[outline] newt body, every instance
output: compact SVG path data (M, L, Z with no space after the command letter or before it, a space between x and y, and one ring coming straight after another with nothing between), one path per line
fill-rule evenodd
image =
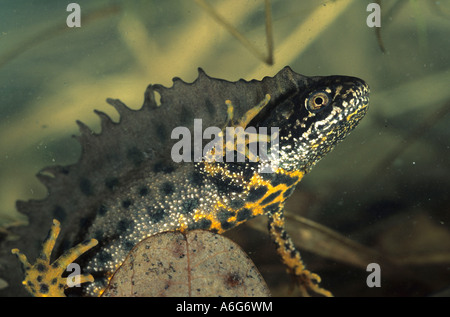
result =
M52 218L59 219L63 233L62 239L56 240L59 223L54 225L48 240L55 244L56 256L84 240L91 250L83 249L79 261L84 275L83 282L95 281L83 284L82 295L96 296L101 294L111 276L134 246L145 238L164 231L202 229L222 233L258 215L267 215L269 219L269 232L283 261L305 291L330 295L318 286L319 277L305 269L298 252L284 227L283 205L303 176L327 153L355 127L367 111L369 88L361 79L346 76L306 77L295 73L287 66L273 78L266 77L261 81L240 81L233 83L211 78L201 71L197 80L189 85L176 78L172 89L152 84L147 90L143 108L138 111L129 110L119 100L107 100L121 113L121 123L113 123L104 113L98 113L102 120L102 133L96 136L82 123L80 141L84 149L80 162L72 166L50 168L45 171L53 173L53 179L39 176L49 189L49 197L42 201L20 202L17 207L32 218L38 217L36 213L47 210L47 216L29 226L49 224ZM276 157L270 154L273 173L261 173L262 161L250 161L249 155L244 162L210 162L206 161L177 163L170 159L170 149L174 142L169 136L173 127L192 124L193 118L204 118L207 124L218 126L228 124L237 127L279 127L279 151ZM34 295L63 295L64 288L56 294L49 292L41 283L52 283L41 276L40 283L29 265L28 282L34 286L30 292ZM21 244L15 252L23 263L28 264L20 252L28 253ZM154 92L161 94L161 106L156 105ZM50 260L51 247L43 257ZM98 240L98 246L94 245L92 238Z

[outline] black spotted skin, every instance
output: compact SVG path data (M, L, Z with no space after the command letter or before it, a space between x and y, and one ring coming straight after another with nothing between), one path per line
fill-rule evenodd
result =
M81 203L65 194L68 189L52 190L65 186L52 184L52 180L43 179L51 192L47 201L20 203L18 208L30 216L38 210L49 209L50 215L45 218L45 224L55 218L61 221L62 236L55 243L56 256L84 239L93 248L77 253L85 278L81 294L92 296L100 295L106 286L108 280L134 246L143 239L164 231L202 229L222 233L258 215L267 215L269 219L269 232L283 261L292 273L298 277L299 284L305 291L331 295L318 286L319 277L305 269L298 252L284 227L283 205L306 173L357 125L366 112L368 103L368 87L361 79L344 76L308 77L297 74L287 67L273 78L267 77L260 81L240 81L233 83L208 77L201 71L196 83L186 84L175 78L172 89L153 84L147 89L144 106L140 111L129 110L117 100L108 100L121 113L121 122L112 124L105 114L97 112L102 119L102 133L96 136L80 122L81 134L79 138L85 152L75 166L51 168L52 173L71 182L77 187L73 194ZM269 152L270 163L249 161L247 156L245 162L193 162L175 163L170 158L170 134L173 127L192 124L193 118L205 118L205 123L221 127L227 124L233 126L279 128L279 155ZM154 101L154 90L161 94L161 106L157 107ZM153 117L158 112L166 116L168 124ZM14 252L20 256L28 250L20 245ZM260 169L268 164L272 169L273 173L262 173ZM142 132L149 133L150 139L146 145ZM52 199L59 193L66 196L64 200ZM123 137L120 126L129 128ZM137 114L147 117L148 122L137 118ZM32 295L43 295L33 287ZM74 216L72 210L81 210L80 215ZM80 206L72 207L68 201L73 201ZM198 101L200 110L192 106ZM109 148L117 143L115 152ZM169 114L180 119L170 119ZM227 120L227 113L234 116ZM54 240L59 235L52 233ZM95 151L97 158L91 158ZM23 256L20 261L27 263Z

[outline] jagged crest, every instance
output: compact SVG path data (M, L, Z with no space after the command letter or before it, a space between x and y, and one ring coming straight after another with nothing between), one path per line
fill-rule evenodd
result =
M120 114L120 121L115 123L103 112L95 110L101 121L101 133L95 133L82 122L77 121L81 133L77 137L82 149L79 161L69 166L55 166L44 168L36 176L48 189L48 196L42 200L17 201L18 210L29 217L29 226L14 229L21 239L13 242L15 246L32 258L37 256L40 243L46 234L53 218L57 218L61 223L62 230L53 256L57 257L67 248L74 245L84 239L84 233L101 206L101 201L119 191L126 191L130 179L142 178L161 173L175 172L180 165L170 161L170 150L174 142L170 136L173 129L178 126L185 126L192 130L194 118L202 118L204 126L222 126L227 118L225 100L231 100L235 108L235 116L239 117L262 100L266 94L271 94L271 104L303 88L307 83L307 78L292 71L288 66L273 77L266 77L260 81L255 80L231 82L209 77L202 69L198 69L198 78L192 83L187 83L178 78L173 78L173 86L169 88L157 84L148 86L145 92L143 106L138 110L133 110L117 99L106 99ZM5 242L0 251L0 276L8 281L9 287L0 291L0 295L21 295L25 294L21 284L21 271L15 258L9 252L12 246ZM157 102L156 92L160 97L160 106Z

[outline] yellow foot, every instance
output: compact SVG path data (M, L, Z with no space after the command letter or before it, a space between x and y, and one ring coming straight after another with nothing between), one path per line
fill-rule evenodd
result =
M23 265L25 273L25 278L23 282L24 287L34 296L41 297L65 297L64 290L68 287L87 282L93 282L94 278L89 274L82 275L73 273L67 278L63 278L62 275L66 270L67 266L88 250L98 244L98 240L92 239L81 243L67 251L53 263L50 263L50 257L60 230L60 224L58 220L54 219L48 236L43 243L42 251L33 266L29 263L25 255L21 253L17 248L10 251L17 256L19 260Z
M269 218L269 232L273 241L274 241L277 246L277 251L281 257L283 263L287 266L288 272L292 274L300 291L304 297L311 296L315 294L329 297L333 296L331 292L320 287L321 278L316 274L306 270L300 255L300 253L296 248L285 228L285 219L282 206L274 214L268 214Z
M258 159L255 154L250 152L248 148L249 143L263 142L270 143L270 136L266 135L258 134L255 128L255 132L246 131L247 126L256 115L270 102L271 98L270 94L266 94L264 98L260 103L249 110L239 119L237 123L234 122L234 107L231 100L226 100L225 103L227 106L227 120L219 136L222 137L224 142L218 151L214 148L207 156L207 161L211 162L214 161L214 157L220 157L224 155L224 149L227 151L237 151L252 162L256 162ZM225 137L225 131L227 127L233 128L231 138ZM234 137L237 136L237 141Z
M329 291L318 286L321 280L320 276L307 270L302 269L301 272L295 272L295 276L297 284L303 296L308 297L314 294L321 295L327 297L333 297L332 293Z
M270 102L271 98L270 94L266 94L265 97L259 104L247 111L239 121L238 126L240 126L244 128L244 130L247 126L256 115ZM231 100L227 100L226 103L228 107L232 106Z

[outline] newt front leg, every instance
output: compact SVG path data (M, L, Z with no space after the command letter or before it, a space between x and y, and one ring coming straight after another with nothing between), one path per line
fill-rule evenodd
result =
M280 255L284 264L288 267L289 272L295 277L300 290L304 296L309 296L315 293L318 294L329 297L333 296L331 292L320 287L318 284L321 280L320 276L305 269L304 265L299 252L296 248L292 240L285 229L285 220L283 212L283 206L274 213L268 214L269 220L269 231L272 239L276 245L277 251Z

